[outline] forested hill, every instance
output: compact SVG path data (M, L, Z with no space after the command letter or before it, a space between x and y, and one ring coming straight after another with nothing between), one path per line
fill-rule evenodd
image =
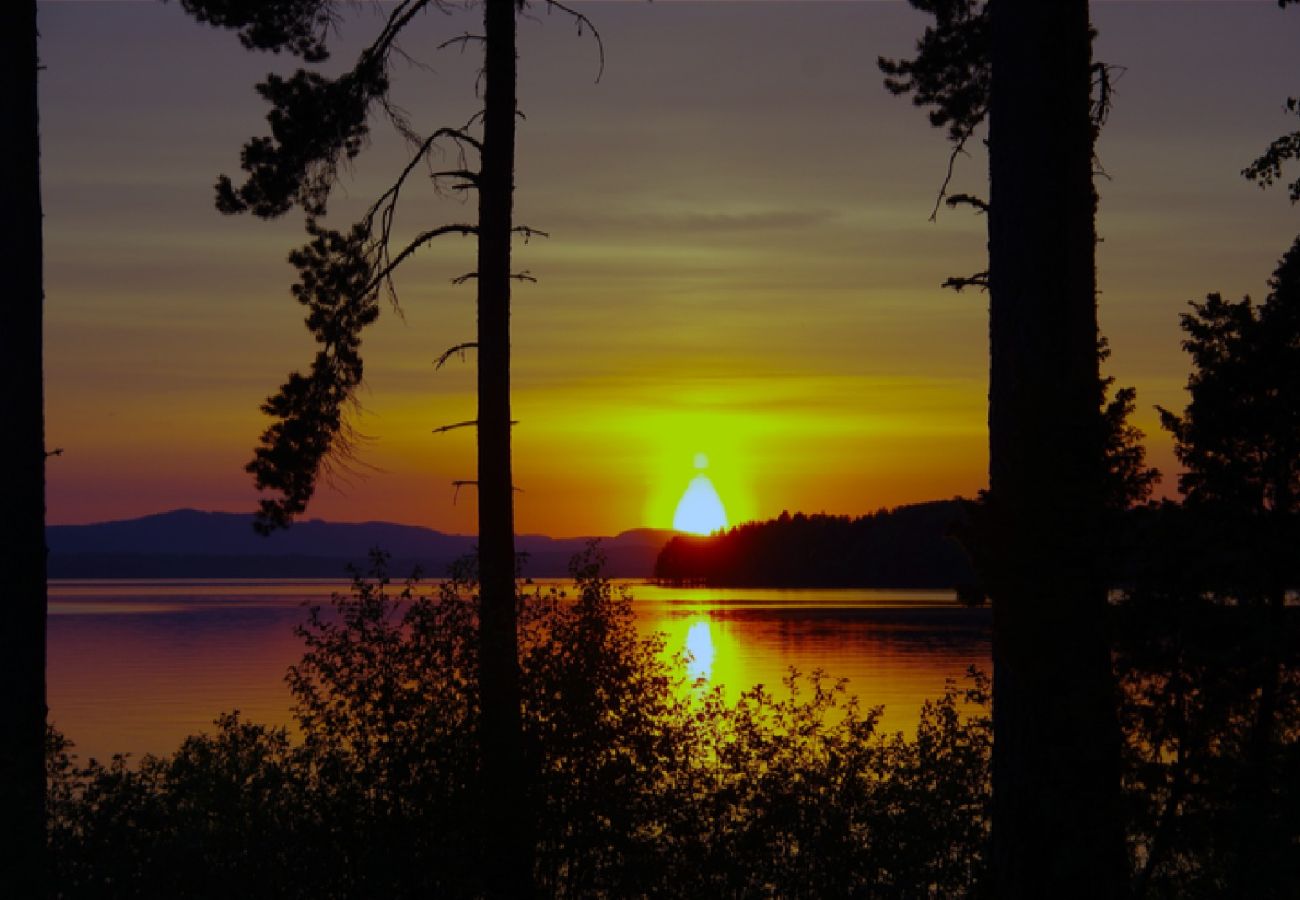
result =
M255 578L342 577L350 563L365 568L372 547L391 553L390 573L402 578L418 566L428 577L442 577L451 561L473 552L477 539L471 535L447 534L421 527L382 522L340 523L309 520L263 538L252 530L252 515L184 509L122 521L48 527L49 575L56 578L189 578L202 577ZM601 548L607 558L607 574L616 577L649 577L658 551L674 531L638 529L601 539ZM534 577L566 577L570 558L583 549L589 539L519 535L517 549L527 554L522 573Z
M951 588L975 580L967 557L949 533L965 516L958 499L909 505L857 517L782 513L777 519L741 525L711 537L675 536L660 552L655 568L655 577L663 581L699 583L714 586L829 587L906 587Z

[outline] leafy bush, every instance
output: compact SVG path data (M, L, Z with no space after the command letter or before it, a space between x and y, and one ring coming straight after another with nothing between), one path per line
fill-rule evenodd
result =
M988 859L988 681L979 675L925 706L915 739L879 732L880 708L865 709L821 673L789 675L779 696L759 686L729 703L719 689L688 682L682 661L667 658L662 637L641 638L634 629L630 597L612 591L594 551L574 562L575 596L552 590L520 596L521 659L529 795L520 798L519 814L530 819L537 844L535 879L540 895L554 897L840 896L953 897L975 893ZM477 763L476 600L472 571L464 566L430 593L413 580L394 590L377 555L373 571L299 627L305 655L288 673L301 739L223 714L213 734L189 737L173 756L74 766L67 741L52 733L49 757L53 894L62 897L351 897L478 896L484 867L491 864L491 836L483 832Z

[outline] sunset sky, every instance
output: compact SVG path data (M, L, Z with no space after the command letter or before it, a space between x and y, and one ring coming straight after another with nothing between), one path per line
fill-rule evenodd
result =
M521 26L517 220L553 235L515 248L517 265L540 279L514 291L515 470L518 530L562 535L612 533L643 525L668 527L700 452L732 522L796 510L847 513L974 492L986 483L987 298L938 289L944 277L983 269L984 220L958 211L927 221L949 148L921 111L883 91L876 56L906 56L926 19L900 2L581 3L604 37L607 65L598 84L596 45L540 6ZM66 451L49 463L49 522L88 522L184 507L252 511L257 497L243 468L266 421L257 408L292 369L308 366L314 346L288 289L294 277L285 255L304 241L297 212L273 223L216 213L211 190L217 173L238 174L239 147L266 127L253 84L271 70L291 72L296 60L245 51L232 34L194 24L177 5L145 2L41 3L43 185L46 217L47 442ZM1276 134L1296 129L1282 102L1300 90L1300 15L1269 2L1093 3L1097 58L1124 68L1099 150L1101 323L1114 351L1108 371L1139 389L1139 420L1169 491L1177 467L1151 406L1182 407L1186 371L1177 314L1210 291L1257 296L1300 224L1282 189L1261 192L1238 173ZM435 426L474 417L473 359L434 372L432 362L446 346L473 338L473 288L448 282L472 267L473 243L455 237L433 245L397 275L404 320L387 308L366 337L361 456L353 476L319 492L308 515L335 520L383 519L471 533L476 514L471 490L453 502L452 480L474 477L472 430L432 435ZM433 70L398 64L394 93L419 128L464 123L475 110L476 53L432 48L475 27L476 12L424 17L403 47ZM374 141L339 187L329 223L345 228L385 185L406 152L383 120L374 121ZM402 234L475 215L456 199L411 192L399 221ZM327 71L338 71L378 27L381 13L364 4L344 25ZM955 189L985 194L986 160L979 150L960 162Z

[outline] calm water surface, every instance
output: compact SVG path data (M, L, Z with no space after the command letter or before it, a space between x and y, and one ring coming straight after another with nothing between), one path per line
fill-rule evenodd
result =
M251 721L289 725L291 698L283 680L286 668L300 657L301 646L292 629L305 618L304 603L325 603L333 591L347 589L343 581L233 580L97 581L65 580L50 584L48 691L51 720L73 740L81 757L171 752L185 735L208 729L220 711L239 709ZM693 673L725 685L730 695L760 683L778 689L790 665L805 673L817 668L849 680L849 689L869 705L886 704L885 728L911 731L922 701L941 692L946 678L960 678L970 665L990 668L990 619L987 612L957 608L951 592L888 590L793 590L672 588L622 581L632 592L639 630L666 634L670 653L689 649Z

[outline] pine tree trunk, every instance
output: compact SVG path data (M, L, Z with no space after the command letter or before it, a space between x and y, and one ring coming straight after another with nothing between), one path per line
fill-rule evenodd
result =
M481 586L480 648L482 777L486 793L486 836L485 881L490 897L526 898L532 894L532 847L524 779L516 611L510 408L510 288L516 97L516 0L485 0L485 101L478 239L478 450L479 558Z
M991 276L990 489L986 540L990 545L992 570L985 574L994 605L994 687L993 818L995 897L1120 897L1126 893L1126 863L1119 803L1119 737L1109 650L1104 628L1106 589L1098 565L1103 473L1095 291L1095 194L1092 182L1093 130L1090 113L1091 42L1087 0L998 0L992 6L992 88L990 122L990 268Z
M36 0L9 0L0 16L0 119L7 127L0 149L0 246L3 258L5 308L0 333L0 384L4 385L8 465L0 480L0 570L5 580L0 630L0 847L8 861L1 880L8 897L43 897L45 830L44 783L46 578L42 340L42 217L39 183Z

